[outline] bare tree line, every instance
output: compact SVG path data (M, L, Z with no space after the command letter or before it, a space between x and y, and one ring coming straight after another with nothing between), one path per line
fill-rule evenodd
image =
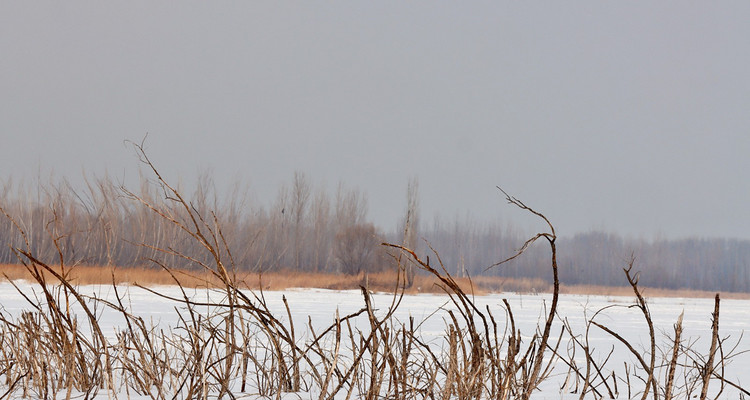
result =
M282 269L329 272L357 273L361 270L375 270L385 267L377 251L384 235L371 223L366 220L367 200L362 192L339 185L333 197L320 188L314 188L305 173L297 172L291 185L283 185L276 200L269 208L253 205L246 194L236 191L226 196L218 196L211 179L205 175L200 179L194 193L186 200L198 215L207 220L215 219L222 226L238 266L251 271ZM201 260L201 249L167 220L153 217L152 210L138 206L142 202L168 208L173 199L164 196L161 188L152 181L142 178L139 190L125 189L107 177L89 180L83 190L76 190L65 180L31 188L6 182L0 197L0 206L21 221L32 251L42 260L54 263L58 249L51 237L61 237L57 244L68 262L88 265L123 266L148 265L156 254L155 248L166 246ZM8 220L0 222L0 263L12 263L16 261L10 249L22 243L23 239ZM173 267L186 268L196 267L194 262L184 258L172 257Z
M750 292L750 240L715 238L660 239L656 240L625 238L616 234L595 231L559 238L560 246L559 262L562 267L560 277L561 283L612 286L623 286L621 267L634 253L645 281L652 287L715 291ZM513 249L522 234L511 226L494 221L482 223L468 218L447 223L437 219L430 228L421 232L435 248L440 248L443 259L457 276L469 275L476 276L488 274L516 278L548 278L543 253L532 250L522 259L500 268L486 269L496 260Z
M428 225L419 213L418 182L412 178L407 188L403 218L392 232L386 232L367 219L367 197L360 190L339 185L332 196L323 186L315 186L304 172L296 172L289 183L280 187L276 200L269 206L255 204L248 194L237 189L221 195L208 175L202 176L188 201L206 219L216 218L224 229L239 267L249 271L294 270L356 274L362 271L374 271L390 268L394 262L378 244L384 240L406 244L422 251L427 242L440 249L446 268L456 276L493 275L514 278L547 278L549 273L543 252L532 250L524 258L498 268L487 269L493 262L514 249L525 233L499 220L483 221L467 217L448 220L435 217ZM65 238L59 243L66 258L72 262L92 265L147 266L155 251L141 243L168 244L181 252L200 257L200 248L170 225L133 204L136 199L162 204L168 201L157 184L143 177L137 190L126 190L109 177L88 179L84 188L74 188L64 179L34 186L4 182L0 195L0 205L24 223L34 253L44 260L52 260L57 252L49 233ZM620 267L634 251L648 284L659 287L750 292L750 241L730 239L703 239L657 240L629 239L613 234L593 231L559 238L563 246L558 260L563 267L559 281L565 284L622 285ZM6 220L0 223L0 242L11 245L20 243L21 237ZM1 246L0 263L13 263L16 259L7 246ZM174 257L175 267L194 267L190 262ZM414 269L406 270L408 281L412 280Z

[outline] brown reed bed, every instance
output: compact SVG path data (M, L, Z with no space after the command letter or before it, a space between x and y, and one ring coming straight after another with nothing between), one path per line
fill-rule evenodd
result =
M236 273L238 282L242 282L248 289L258 289L278 291L293 288L314 288L338 290L350 290L362 287L378 292L393 292L397 287L399 277L397 272L389 271L353 275L283 270L259 273L245 272ZM79 265L65 268L69 282L76 285L136 284L146 286L172 285L176 284L172 274L178 278L182 287L221 287L222 283L212 274L206 271L197 270L172 269L168 272L162 269L141 267L116 267ZM493 278L480 278L481 285L467 278L455 278L463 290L479 295L490 293L490 288L519 288L525 286L531 287L528 282ZM444 291L435 277L424 275L416 275L412 288L406 289L406 293L440 293ZM0 264L0 276L7 280L34 280L24 265ZM45 272L48 280L55 281L54 276ZM52 266L58 273L62 272L60 266Z
M313 288L339 290L354 290L364 287L376 292L393 292L396 287L398 276L395 271L386 271L354 275L283 270L259 273L243 272L237 274L238 281L243 282L247 288L280 291L292 288ZM137 284L147 286L175 285L175 280L166 270L144 267L121 267L79 265L66 268L70 282L77 285ZM484 276L470 278L454 278L463 291L477 295L507 292L534 293L552 293L552 285L540 279ZM624 286L576 285L561 284L560 293L567 294L613 296L632 296L632 289ZM219 287L222 283L207 271L171 270L179 279L181 285L185 287ZM642 287L645 297L713 298L714 292L685 289L669 289L649 287ZM440 283L433 275L416 275L413 286L405 290L407 294L430 293L444 293ZM32 280L28 270L21 265L7 264L0 264L0 275L5 280ZM726 299L750 299L750 293L723 292L722 297ZM55 266L56 271L60 271L59 266ZM51 275L48 279L55 280Z

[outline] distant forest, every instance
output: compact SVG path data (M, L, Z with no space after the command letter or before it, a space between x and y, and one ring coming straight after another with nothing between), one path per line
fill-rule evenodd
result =
M426 243L436 250L446 269L456 276L490 275L517 278L551 279L548 247L538 244L523 256L508 263L487 269L492 265L514 254L528 237L523 233L499 221L480 221L468 219L447 221L436 218L428 225L419 218L417 181L411 181L404 196L404 217L395 231L384 232L367 219L367 199L361 191L340 185L333 195L314 185L304 173L297 172L290 183L281 186L275 201L269 206L254 204L246 193L237 192L219 197L210 178L201 177L196 188L187 198L193 209L213 229L220 230L236 266L251 271L290 270L332 272L349 274L393 268L395 261L380 244L384 242L404 244L423 254L430 251ZM29 248L39 259L56 264L61 253L67 265L81 264L125 267L154 265L154 260L172 267L189 268L196 266L189 259L201 260L208 256L199 244L168 219L187 222L189 215L168 197L156 181L143 178L137 190L122 188L109 178L90 179L85 189L75 189L64 180L34 187L5 183L0 194L0 206L6 215L0 215L0 263L17 263L12 247ZM750 241L725 239L634 240L609 233L592 231L558 239L558 257L561 283L621 286L626 284L622 271L632 254L643 286L750 292Z

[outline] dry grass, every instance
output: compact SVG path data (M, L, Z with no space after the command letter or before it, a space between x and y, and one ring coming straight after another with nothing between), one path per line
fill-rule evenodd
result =
M292 288L317 288L339 290L350 290L365 286L372 291L385 292L392 292L396 283L396 273L386 272L352 275L306 272L282 271L284 272L266 272L261 275L246 273L237 277L251 289L280 290ZM165 271L152 268L120 268L93 266L76 266L68 269L71 283L80 285L97 284L112 284L114 275L114 282L118 284L138 284L146 286L171 285L175 283L173 278ZM540 279L518 279L482 276L473 278L455 278L464 291L478 295L503 292L542 293L551 293L552 285ZM592 285L561 285L561 294L576 294L614 296L632 296L632 289L628 287L612 287ZM176 273L183 287L216 287L221 283L207 272L177 270ZM655 288L643 288L643 294L649 297L713 298L716 292L683 289L678 290ZM439 283L433 276L417 275L413 286L405 291L410 294L425 293L443 293ZM32 280L28 272L22 265L0 265L0 275L10 280ZM750 299L750 293L721 293L724 299Z
M250 289L281 290L292 288L316 288L340 290L367 288L372 291L393 292L397 283L397 274L393 272L384 272L354 275L306 272L288 271L272 272L265 272L261 275L254 273L238 273L237 278ZM137 284L145 286L171 285L176 283L170 274L164 270L152 268L122 268L81 265L67 268L69 280L74 285L107 284L115 283L120 284ZM208 272L202 271L173 270L183 287L219 287L221 282ZM438 286L438 280L429 276L417 276L412 288L406 290L407 293L440 293L444 291ZM0 275L11 280L32 280L31 274L21 265L0 265ZM471 281L467 278L457 278L459 285L468 292L471 292ZM485 290L475 282L474 294L485 294L490 290ZM45 274L49 279L54 280L49 274ZM60 267L54 267L59 273Z
M281 290L289 288L306 287L340 290L357 289L364 287L372 291L383 292L392 292L396 289L397 281L397 274L392 271L353 275L301 272L279 272L263 273L262 280L263 289L276 290ZM414 285L404 291L409 294L424 293L443 293L444 291L439 285L439 281L432 276L418 275L414 277ZM472 291L471 281L467 278L456 278L459 285L468 292ZM248 285L254 288L258 288L258 276L245 281ZM474 293L480 295L488 292L477 286L475 281Z
M632 296L633 292L631 287L616 287L592 285L561 285L561 293L568 294L598 295L607 296ZM648 287L642 287L641 290L644 296L652 298L658 297L677 298L714 298L717 292L686 289L671 289ZM750 299L750 293L732 292L721 292L722 299Z
M138 267L134 268L122 268L78 265L73 267L65 267L69 283L76 285L112 284L114 279L114 284L140 284L146 286L171 285L175 283L173 278L165 271L159 269ZM177 271L178 277L185 287L191 287L206 286L206 282L210 282L209 273L198 272ZM0 273L5 279L16 280L32 280L32 277L24 266L2 264L0 268ZM43 272L50 282L56 281L49 273ZM59 265L52 268L61 273Z

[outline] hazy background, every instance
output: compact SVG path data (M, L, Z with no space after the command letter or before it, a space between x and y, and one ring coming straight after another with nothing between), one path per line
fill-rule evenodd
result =
M169 178L191 184L202 171L211 171L221 189L237 181L248 184L258 202L270 203L297 169L334 189L339 181L368 193L370 219L386 230L394 228L405 210L407 179L418 177L423 221L435 214L507 219L525 227L531 218L505 205L494 185L499 185L547 215L563 235L595 229L649 238L660 236L750 237L750 156L750 2L695 3L677 2L590 2L537 4L526 2L159 2L0 2L0 179L35 179L53 174L80 183L82 173L136 181L139 162L122 140L140 141L148 132L147 151Z

